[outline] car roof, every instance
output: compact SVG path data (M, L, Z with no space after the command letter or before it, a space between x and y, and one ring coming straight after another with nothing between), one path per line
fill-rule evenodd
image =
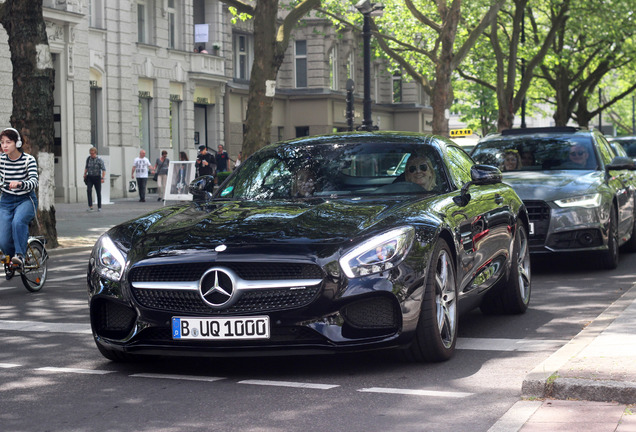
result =
M513 140L522 137L556 137L578 135L588 136L593 134L595 130L585 129L567 126L565 127L551 127L529 128L506 129L501 132L490 134L483 138L480 142L495 140L503 140L508 139Z
M389 146L392 143L416 143L432 145L443 149L446 147L453 147L462 148L459 145L447 138L441 136L430 134L414 132L394 131L381 131L365 132L357 131L355 132L343 132L330 134L309 136L296 138L271 144L271 146L297 145L301 146L308 145L329 145L339 141L346 144L354 144L357 142L370 142L384 143Z

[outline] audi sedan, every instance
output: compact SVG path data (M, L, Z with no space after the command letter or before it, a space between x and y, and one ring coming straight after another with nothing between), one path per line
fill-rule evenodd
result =
M513 189L501 182L501 172L495 167L477 165L458 145L437 136L383 132L362 132L303 138L266 146L248 159L215 191L212 177L199 177L190 184L193 202L165 207L110 229L94 246L88 267L88 290L92 332L99 351L110 360L124 360L143 355L232 356L348 352L372 349L397 349L413 361L441 361L450 358L456 347L459 314L479 306L486 313L523 313L530 302L531 277L527 230L529 222L525 207Z
M561 128L513 129L488 136L481 141L472 152L472 156L477 162L490 164L501 167L505 183L511 185L523 200L528 210L530 219L529 238L531 252L538 254L592 252L603 268L612 269L618 267L619 247L632 251L636 250L636 219L635 210L636 182L634 176L634 163L630 157L617 155L604 136L597 131L568 127Z

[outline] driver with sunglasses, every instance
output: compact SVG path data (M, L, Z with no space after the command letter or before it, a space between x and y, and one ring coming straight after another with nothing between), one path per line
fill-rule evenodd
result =
M431 191L436 185L436 178L431 161L426 157L415 155L411 155L407 162L405 170L405 177L406 181L417 184L427 191Z

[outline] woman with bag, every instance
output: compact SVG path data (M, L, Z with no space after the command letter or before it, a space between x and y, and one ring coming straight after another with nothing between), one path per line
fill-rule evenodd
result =
M153 178L157 183L158 191L158 195L157 201L161 201L165 195L165 191L167 180L168 169L170 161L167 157L168 152L164 149L161 153L161 157L157 158L156 163L154 169L155 173Z

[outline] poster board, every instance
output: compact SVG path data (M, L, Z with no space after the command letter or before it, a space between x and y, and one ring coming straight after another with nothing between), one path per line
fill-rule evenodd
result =
M172 200L187 201L192 200L192 196L189 192L188 187L190 183L195 177L195 161L171 161L168 167L167 182L164 195L164 200Z

